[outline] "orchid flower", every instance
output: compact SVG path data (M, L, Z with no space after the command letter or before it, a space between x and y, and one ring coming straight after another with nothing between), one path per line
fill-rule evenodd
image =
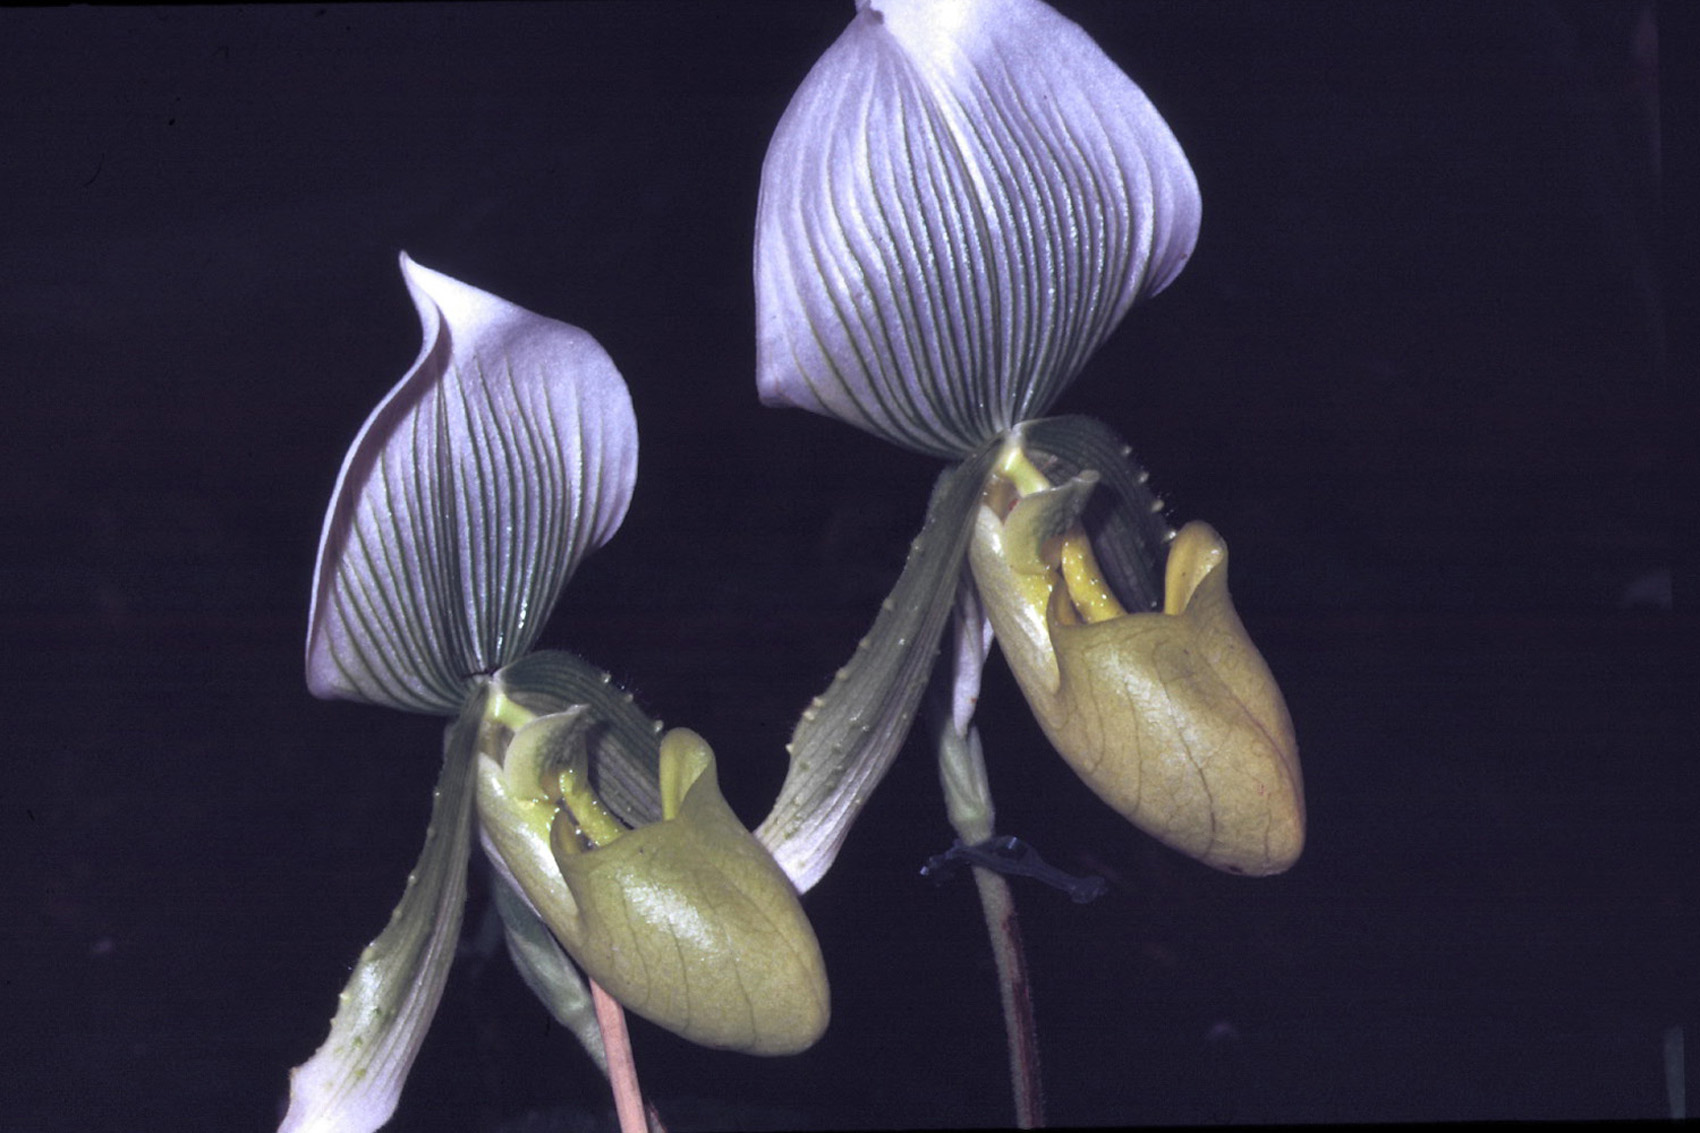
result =
M613 536L625 514L636 477L637 436L629 394L613 363L590 335L420 266L403 254L400 266L422 323L424 344L413 366L368 418L345 459L326 518L315 577L306 658L308 685L316 695L451 716L424 849L391 921L355 965L324 1045L293 1074L284 1130L372 1130L388 1121L441 995L459 935L470 848L475 831L497 874L496 897L512 956L529 986L600 1062L600 1041L579 969L637 1013L705 1045L769 1054L803 1050L825 1030L829 997L818 944L787 877L731 812L718 790L713 752L695 732L662 731L600 672L569 653L529 652L578 562Z
M798 724L781 799L758 833L795 878L818 879L902 740L953 602L958 603L944 777L958 831L992 832L971 720L991 631L1054 745L1093 791L1142 829L1211 866L1256 875L1287 869L1302 848L1303 806L1295 740L1283 701L1227 597L1225 545L1208 527L1173 532L1127 448L1102 426L1082 418L1043 418L1133 304L1162 290L1186 264L1197 238L1201 198L1180 144L1147 97L1080 28L1037 0L857 0L854 20L809 72L777 127L763 168L755 246L758 392L765 403L828 414L900 446L959 462L941 477L908 565L858 654ZM824 718L856 738L828 743L816 721Z

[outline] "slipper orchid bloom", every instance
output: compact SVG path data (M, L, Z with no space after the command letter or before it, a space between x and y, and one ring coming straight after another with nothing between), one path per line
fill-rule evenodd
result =
M694 732L662 731L600 672L569 653L530 650L578 562L612 536L625 515L635 480L638 436L628 391L610 359L590 335L420 266L403 254L400 267L422 322L424 344L414 365L368 418L344 461L322 532L305 660L309 687L318 696L452 716L423 851L392 919L355 965L324 1045L293 1074L284 1130L373 1130L389 1120L443 990L459 934L471 842L476 833L498 875L495 891L511 954L529 986L600 1062L603 1050L580 969L632 1010L703 1044L771 1055L813 1044L827 1024L828 992L818 944L787 877L729 810L718 789L712 751Z
M781 800L758 832L801 886L820 877L906 732L952 605L957 606L950 723L940 741L948 800L957 830L990 837L990 805L971 721L990 636L995 634L1052 743L1095 792L1139 827L1211 866L1251 874L1279 873L1302 848L1303 804L1295 740L1282 699L1226 594L1226 548L1208 527L1174 533L1121 442L1088 419L1043 417L1134 303L1160 292L1185 265L1197 237L1201 204L1194 174L1173 133L1144 94L1081 29L1038 0L858 0L856 17L805 78L776 130L764 165L755 244L758 390L763 402L831 415L903 447L957 461L940 479L902 578L852 661L798 724Z

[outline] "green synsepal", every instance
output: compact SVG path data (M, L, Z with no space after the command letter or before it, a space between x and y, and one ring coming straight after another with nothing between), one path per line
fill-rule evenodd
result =
M558 1023L575 1036L604 1075L608 1072L606 1049L599 1028L589 987L546 925L510 880L497 876L492 887L496 907L503 923L508 953L525 983Z

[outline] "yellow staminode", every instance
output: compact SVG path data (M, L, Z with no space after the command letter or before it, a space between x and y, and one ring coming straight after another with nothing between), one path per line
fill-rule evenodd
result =
M1111 591L1096 560L1089 540L1083 528L1077 523L1060 544L1061 569L1069 598L1082 621L1092 624L1123 616L1127 612Z
M587 748L582 734L590 725L582 708L541 718L496 689L491 691L485 713L485 720L515 733L502 758L504 776L517 797L551 800L558 810L553 821L553 841L564 852L578 852L607 845L627 829L597 796L589 781Z
M1063 613L1073 613L1075 622L1096 623L1122 616L1127 612L1112 591L1096 559L1084 526L1077 521L1066 532L1040 549L1041 560L1047 569L1033 578L1032 585L1040 598L1048 598L1060 575L1068 600ZM1004 516L1020 497L1051 489L1051 480L1032 462L1018 441L1012 440L1004 445L986 492L987 503Z

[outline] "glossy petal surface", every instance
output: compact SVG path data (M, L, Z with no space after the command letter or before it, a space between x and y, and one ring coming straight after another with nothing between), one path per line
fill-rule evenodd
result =
M490 672L522 655L536 638L579 559L611 537L624 515L635 479L637 439L629 395L611 360L589 334L422 267L402 255L402 270L422 323L424 345L412 368L369 417L345 460L323 530L315 580L307 654L308 683L314 694L444 714L458 711L474 675Z
M805 79L775 133L763 170L755 255L758 332L758 388L764 402L824 412L915 450L961 459L1007 427L1044 412L1133 303L1165 286L1186 262L1196 238L1200 206L1195 177L1171 131L1139 88L1077 26L1037 0L870 0Z

